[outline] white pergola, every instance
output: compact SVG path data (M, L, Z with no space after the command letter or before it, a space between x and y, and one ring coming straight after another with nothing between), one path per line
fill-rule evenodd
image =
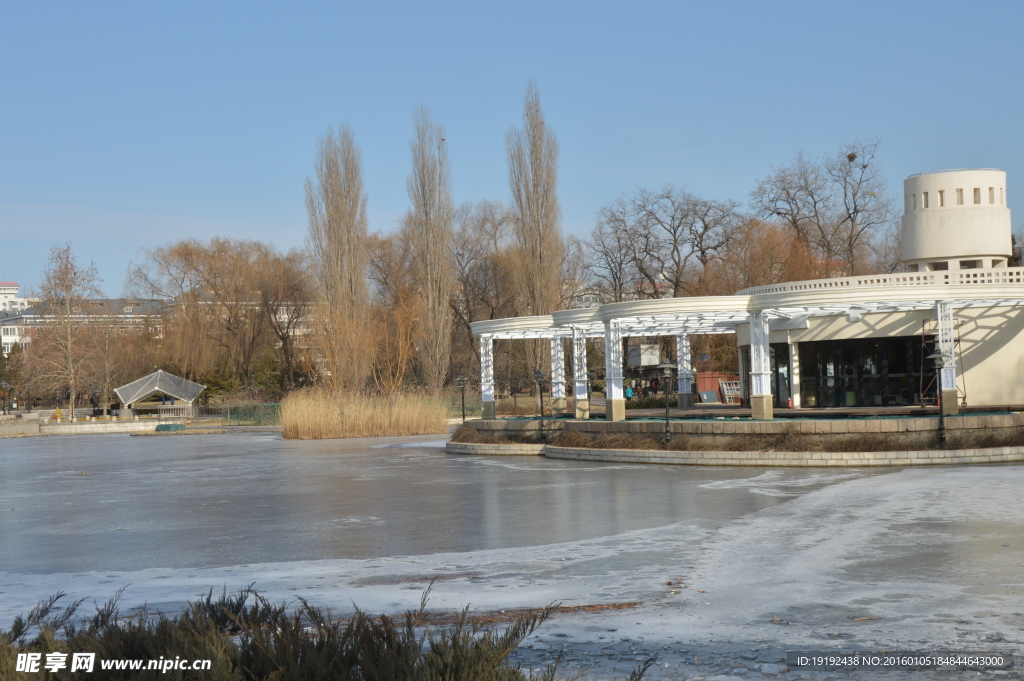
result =
M938 329L939 350L943 360L939 383L942 391L956 391L956 364L953 349L953 310L967 308L1015 307L1024 305L1024 276L1014 267L995 282L936 284L911 277L847 278L761 287L760 292L721 296L659 299L613 303L594 308L557 311L550 315L479 321L470 326L480 342L481 386L485 419L494 417L494 377L493 344L494 339L549 339L551 343L551 398L565 399L565 365L562 339L572 338L576 418L586 418L588 412L579 405L587 399L586 338L605 338L605 378L609 420L624 419L622 337L627 336L675 336L677 345L679 393L690 393L693 378L690 339L692 335L734 333L738 324L750 324L750 392L755 418L771 418L772 401L769 353L769 330L806 328L809 317L846 316L852 323L865 314L934 311Z

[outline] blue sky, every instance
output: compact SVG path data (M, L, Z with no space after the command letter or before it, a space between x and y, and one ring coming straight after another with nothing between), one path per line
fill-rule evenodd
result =
M907 174L952 167L997 167L1009 172L1008 204L1015 209L1017 180L1024 177L1024 138L1021 134L1024 3L1016 2L768 2L212 3L16 3L0 1L0 280L37 287L51 246L70 242L79 259L95 261L110 295L120 294L126 265L143 257L142 250L182 238L221 235L267 240L284 249L302 245L306 230L302 184L311 169L316 140L332 125L350 123L362 150L372 229L390 231L405 208L413 108L425 103L447 133L456 201L508 198L503 135L520 122L523 93L531 78L538 84L546 116L561 143L560 192L565 232L585 236L599 207L629 189L676 183L708 197L746 200L756 181L803 150L816 156L866 136L882 138L882 163L895 195Z

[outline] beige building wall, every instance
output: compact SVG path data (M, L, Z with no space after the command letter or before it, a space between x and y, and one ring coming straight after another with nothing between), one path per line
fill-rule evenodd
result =
M1020 307L961 308L953 312L961 343L957 356L958 386L967 393L968 406L1024 404L1024 308ZM868 314L852 320L845 315L807 318L807 329L772 330L769 342L798 344L804 342L904 336L921 336L923 331L934 335L936 319L935 311L922 311ZM750 346L749 324L737 325L737 343L741 346Z

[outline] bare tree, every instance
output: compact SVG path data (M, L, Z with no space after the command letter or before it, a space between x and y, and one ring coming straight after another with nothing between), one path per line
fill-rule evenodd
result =
M731 200L717 201L693 197L691 201L689 227L689 245L695 258L700 265L696 273L696 279L690 287L690 295L706 295L710 293L708 278L713 262L721 260L732 240L736 238L737 230L744 218L738 211L739 203Z
M522 256L522 265L519 270L527 305L526 314L536 315L547 314L557 309L560 303L559 269L564 248L560 227L560 210L557 195L558 144L553 133L546 125L541 108L536 83L531 83L527 89L524 106L524 125L522 129L513 129L506 136L510 188L512 199L513 232Z
M484 202L465 204L457 208L455 220L455 234L452 245L452 259L455 271L455 283L452 307L457 325L461 328L463 337L478 362L478 350L470 325L474 321L519 315L523 308L521 291L517 290L515 273L517 262L512 245L511 215L501 202Z
M368 374L366 329L368 307L366 274L367 262L367 233L366 200L361 173L361 152L355 143L350 127L344 126L336 136L332 130L320 139L314 165L315 179L307 178L305 185L309 230L308 241L323 306L321 320L322 347L332 383L340 388L361 389Z
M371 235L369 239L369 276L374 289L371 323L376 351L371 362L371 372L375 385L385 395L393 394L401 388L415 358L415 342L418 337L418 314L423 310L422 299L416 292L416 284L413 279L413 245L406 229L395 236ZM449 327L443 332L450 335Z
M587 256L586 247L583 241L574 236L570 235L566 240L559 278L562 284L561 299L566 302L577 299L587 291Z
M203 332L205 339L220 347L232 368L246 385L252 383L256 357L266 345L267 318L260 292L263 262L262 257L269 247L256 241L214 237L207 244L192 238L148 251L145 263L133 269L130 278L132 289L156 297L172 300L179 309L171 315L170 334ZM193 335L184 342L196 343ZM186 355L192 356L193 350L186 350Z
M700 198L684 190L669 185L658 191L639 189L601 208L597 225L592 233L590 249L593 258L592 271L598 281L607 286L615 299L673 297L707 293L707 277L711 263L721 257L742 220L735 201L714 201Z
M689 244L689 233L691 194L667 185L659 193L641 189L626 201L626 219L633 264L643 282L641 288L646 297L658 298L665 296L678 297L686 295L685 287L689 264L693 254Z
M411 207L404 220L404 227L412 246L412 274L421 304L418 338L420 360L426 385L435 392L442 389L450 366L452 313L450 301L454 277L450 252L454 209L451 196L451 184L443 129L430 121L429 110L422 106L415 114L415 137L412 143L412 171L407 182Z
M143 319L141 324L125 328L118 325L116 318L117 308L124 303L140 306L140 301L128 300L106 300L102 309L97 310L97 322L90 327L89 341L93 349L85 366L85 379L97 392L97 398L104 415L108 413L109 405L113 398L113 389L151 372L156 361L153 329L161 324L159 317Z
M837 191L836 231L842 240L842 251L848 266L848 273L852 275L860 274L869 249L872 234L893 224L894 212L893 203L887 192L884 179L880 171L877 156L880 140L871 140L863 142L844 145L835 156L825 163L826 172Z
M591 234L586 246L588 258L588 272L597 289L604 293L611 302L619 302L635 298L638 290L637 270L633 265L633 253L631 237L624 200L620 199L603 207L599 211L597 223Z
M41 307L51 319L50 323L33 338L32 349L39 377L62 389L69 390L71 420L75 420L74 413L78 392L86 373L85 365L94 349L89 342L91 301L102 296L98 286L101 281L94 265L82 266L77 263L69 245L52 248L40 292Z
M268 325L277 340L279 364L280 387L283 392L294 387L296 368L296 345L302 337L307 336L312 297L307 258L304 253L294 250L283 256L271 248L263 247L260 252L257 284Z
M834 157L811 160L801 151L791 165L773 169L773 174L761 181L752 193L752 203L761 217L778 220L793 230L800 240L813 248L819 260L820 275L855 274L862 271L871 246L873 233L892 224L894 212L877 159L878 139L843 145Z

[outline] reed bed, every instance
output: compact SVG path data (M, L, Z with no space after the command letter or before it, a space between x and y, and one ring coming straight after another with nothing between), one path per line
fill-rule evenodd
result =
M284 437L290 439L326 439L434 434L447 432L448 398L441 396L398 394L389 397L360 395L318 387L313 387L291 393L284 398L281 407L281 420Z

